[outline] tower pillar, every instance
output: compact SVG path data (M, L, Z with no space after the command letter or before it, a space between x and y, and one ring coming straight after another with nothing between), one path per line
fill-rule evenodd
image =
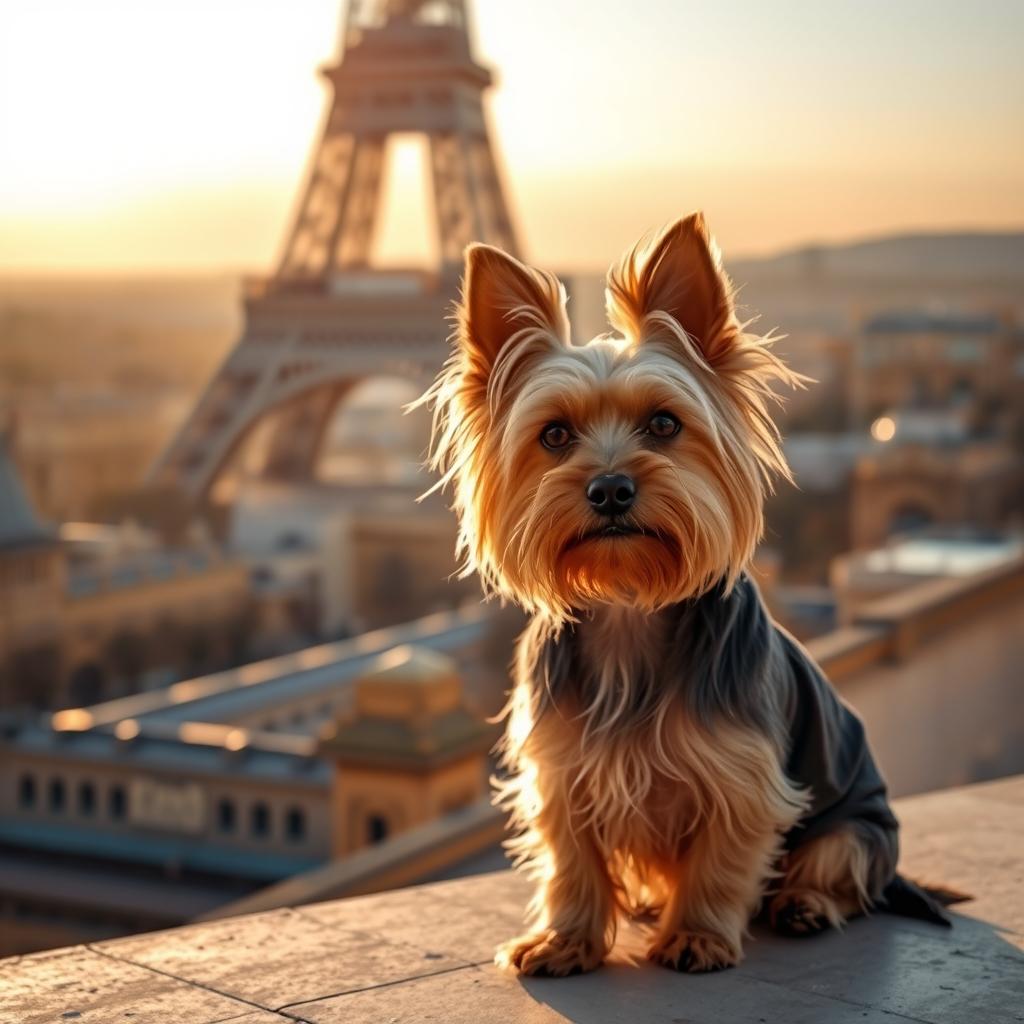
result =
M251 287L245 306L245 332L149 475L151 484L180 488L196 501L207 496L260 422L273 423L263 475L295 481L313 476L317 453L338 398L346 387L373 373L430 381L447 355L447 317L456 295L463 250L472 241L486 242L520 255L484 110L484 95L492 80L491 72L473 59L466 0L350 0L341 37L341 60L322 71L332 93L275 274ZM409 132L426 138L436 264L425 271L382 269L373 265L374 236L379 223L388 139Z

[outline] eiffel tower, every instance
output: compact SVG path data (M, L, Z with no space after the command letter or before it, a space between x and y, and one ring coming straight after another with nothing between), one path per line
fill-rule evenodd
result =
M471 241L487 241L516 254L518 246L502 188L482 101L493 76L472 57L467 0L351 0L343 26L340 62L322 71L334 91L276 273L246 287L244 333L151 473L150 483L178 487L194 500L203 500L257 425L271 421L262 474L275 479L299 481L312 477L324 434L338 402L349 388L368 376L395 375L426 383L446 356L446 316L456 292L463 249ZM428 144L437 264L426 272L383 270L372 265L371 252L379 214L387 141L395 133L420 133Z

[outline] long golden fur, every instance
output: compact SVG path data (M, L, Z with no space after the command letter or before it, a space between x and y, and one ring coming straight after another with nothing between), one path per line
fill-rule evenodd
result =
M483 245L470 247L453 354L425 399L434 405L433 465L453 492L465 572L478 571L486 590L516 601L534 616L518 650L503 756L508 774L498 784L498 798L513 816L516 860L539 881L528 935L505 946L498 957L526 973L564 974L597 967L612 946L619 915L655 908L659 916L649 957L677 969L708 970L739 962L746 926L774 878L778 893L773 908L789 907L836 923L868 902L870 860L856 832L834 833L787 854L782 842L806 809L809 795L785 776L783 739L768 700L763 713L731 714L727 696L689 704L678 688L659 684L669 629L662 611L718 588L727 595L746 568L763 530L762 506L774 476L789 476L769 410L774 385L800 383L771 351L770 339L751 334L735 315L731 288L700 214L686 218L630 251L608 277L607 316L617 331L576 347L570 340L564 290L556 279ZM635 480L637 502L611 533L583 498L589 480L614 470ZM578 645L556 693L544 665L544 646L578 624ZM662 440L646 427L660 411L681 426L676 436ZM572 436L564 451L539 443L553 424Z

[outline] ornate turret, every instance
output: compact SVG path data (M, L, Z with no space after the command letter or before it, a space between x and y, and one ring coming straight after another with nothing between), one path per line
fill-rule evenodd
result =
M11 454L11 431L0 424L0 548L9 548L56 543L55 533L37 517L20 479Z
M321 740L321 753L336 765L332 806L334 855L341 856L470 804L482 797L486 786L486 751L493 739L493 730L467 704L458 670L451 658L425 648L402 646L379 656L354 684L353 708L329 728Z

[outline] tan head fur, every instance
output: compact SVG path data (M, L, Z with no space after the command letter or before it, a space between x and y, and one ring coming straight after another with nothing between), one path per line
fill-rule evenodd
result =
M454 352L426 399L434 404L433 464L453 489L466 572L477 570L487 588L558 620L598 603L626 603L649 611L702 592L721 579L731 583L747 564L763 529L762 502L775 474L789 475L768 410L773 382L800 382L770 351L770 340L748 333L736 318L731 287L701 214L693 214L632 249L609 274L606 293L608 318L619 335L602 335L581 346L571 343L563 288L554 276L528 267L496 249L480 245L469 247ZM598 514L588 496L588 484L603 474L625 474L635 488L635 501L620 515Z

